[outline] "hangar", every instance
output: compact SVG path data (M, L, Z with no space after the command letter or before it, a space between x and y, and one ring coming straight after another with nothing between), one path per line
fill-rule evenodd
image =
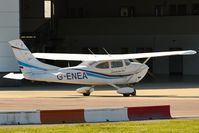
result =
M13 54L9 48L7 42L10 40L17 38L21 38L28 46L32 52L56 52L79 53L88 53L88 47L95 53L104 53L102 48L106 48L109 53L132 53L141 52L162 51L175 50L192 49L198 51L199 37L199 4L198 0L112 0L43 0L0 0L0 71L1 75L11 71L19 71ZM149 63L150 71L156 74L161 74L169 76L178 75L182 77L189 75L199 75L199 64L198 55L190 57L174 57L154 58ZM62 66L67 66L67 62L61 62L55 61L50 63ZM14 81L11 81L0 79L1 86Z

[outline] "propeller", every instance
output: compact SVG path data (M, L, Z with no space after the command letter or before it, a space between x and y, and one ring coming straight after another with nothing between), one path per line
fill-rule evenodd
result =
M148 75L149 73L149 76L155 79L157 79L157 78L154 73L152 73L149 69L147 73ZM145 64L149 61L150 57L146 59L143 63L144 64ZM135 62L141 63L141 62L135 59L131 59Z
M154 73L152 73L149 69L147 73L152 77L152 78L157 79L157 78Z

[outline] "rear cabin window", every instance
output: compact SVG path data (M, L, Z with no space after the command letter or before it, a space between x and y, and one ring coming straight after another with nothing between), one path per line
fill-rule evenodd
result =
M109 63L108 62L105 62L101 63L97 65L96 64L96 68L103 69L108 69L109 67Z
M114 68L123 67L123 63L121 59L120 61L112 61L111 64L111 68Z

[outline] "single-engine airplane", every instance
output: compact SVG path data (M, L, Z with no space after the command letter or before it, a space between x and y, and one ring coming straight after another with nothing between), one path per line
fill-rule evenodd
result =
M180 51L158 52L147 53L125 54L69 54L47 53L38 53L32 54L23 42L22 40L18 39L9 42L13 51L20 69L22 73L18 74L10 73L3 77L6 78L16 79L20 80L24 78L28 80L50 82L62 83L79 84L88 86L77 89L77 92L83 94L84 96L88 96L94 91L94 87L98 85L109 85L117 89L117 93L122 94L125 96L136 96L136 89L131 86L136 83L142 80L147 73L149 68L146 63L150 58L155 57L167 56L180 55L192 55L197 53L193 50ZM55 60L82 61L79 65L72 67L68 67L62 68L55 66L43 63L35 58ZM143 63L135 62L131 62L130 59L139 59L142 58L147 58ZM119 87L120 84L124 84L128 87Z

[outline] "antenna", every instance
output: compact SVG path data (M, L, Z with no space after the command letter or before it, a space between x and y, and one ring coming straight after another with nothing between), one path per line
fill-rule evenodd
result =
M92 50L88 48L89 52L94 55L95 55L92 51Z
M70 62L68 60L68 67L70 67Z
M110 55L107 50L103 47L102 49L106 52L106 54Z

